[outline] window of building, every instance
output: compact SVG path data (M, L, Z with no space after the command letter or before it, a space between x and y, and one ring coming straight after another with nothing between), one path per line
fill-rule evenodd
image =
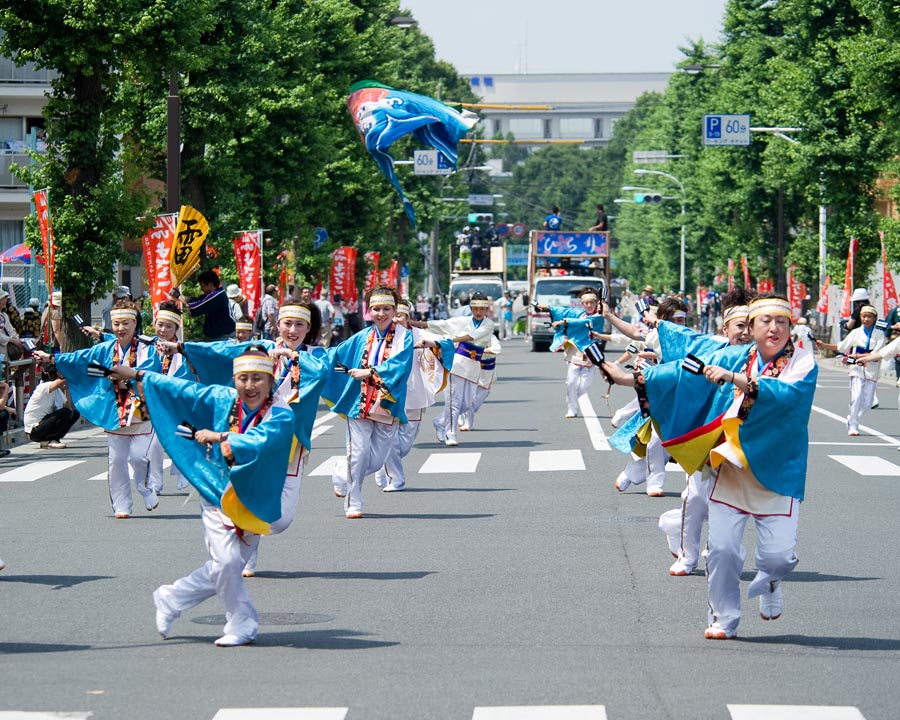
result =
M24 125L22 117L0 117L0 142L16 141L20 141L24 140Z
M493 135L497 135L502 133L502 121L499 119L493 119Z
M587 139L595 137L594 119L590 118L560 118L560 137L564 139Z
M25 235L24 230L24 221L18 220L0 220L0 252L5 251L16 245L24 242Z
M537 139L543 137L543 121L539 118L509 118L509 131L518 139Z
M604 138L603 129L603 118L594 118L594 138Z
M552 138L552 123L550 119L545 119L543 122L543 138L548 139Z

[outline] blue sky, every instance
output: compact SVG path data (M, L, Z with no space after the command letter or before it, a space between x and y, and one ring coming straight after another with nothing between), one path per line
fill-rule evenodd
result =
M433 0L404 0L402 5L414 15L421 30L433 38L438 58L452 62L461 74L528 72L670 72L682 56L678 49L691 39L718 42L726 0L640 0L628 2L608 2L603 0Z

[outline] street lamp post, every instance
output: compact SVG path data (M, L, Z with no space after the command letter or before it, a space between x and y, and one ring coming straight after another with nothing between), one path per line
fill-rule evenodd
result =
M633 172L637 175L656 175L664 177L673 181L679 185L681 206L680 256L680 293L685 294L685 235L686 197L683 183L675 176L666 172L641 168L636 168Z

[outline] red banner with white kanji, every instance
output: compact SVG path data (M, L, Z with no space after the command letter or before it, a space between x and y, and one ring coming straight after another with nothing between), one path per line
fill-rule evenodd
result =
M329 277L330 302L335 302L335 296L340 296L342 300L354 307L358 300L358 293L356 281L357 248L345 246L336 249L332 254L332 264Z
M233 239L233 244L241 294L247 299L249 317L255 317L256 310L260 307L263 289L261 285L261 253L260 232L243 231L240 235Z
M734 290L734 281L735 263L734 259L730 258L728 260L728 291L730 292Z
M827 275L825 279L817 306L817 310L819 313L828 314L829 308L828 291L830 284L830 275Z
M744 288L748 290L751 286L750 282L751 283L749 267L748 261L746 256L741 256L741 266L743 271L744 281Z
M857 238L852 238L849 245L845 273L845 278L840 316L843 318L849 318L851 314L851 297L853 289L853 281L855 262L855 255L858 244Z
M879 232L881 242L881 246L883 269L883 317L886 317L890 309L890 300L894 301L894 305L898 304L898 297L897 292L891 271L888 263L884 241L884 236L883 232Z
M48 292L52 298L54 283L55 257L54 259L55 247L49 204L49 191L45 189L34 192L34 198L36 213L42 239L43 254Z
M172 245L175 235L177 214L157 215L154 227L149 229L142 238L143 255L149 290L153 307L157 308L160 302L167 300L167 296L173 290L173 285L169 261Z
M774 288L774 282L772 278L759 278L757 285L757 293L764 293L773 292Z
M798 282L795 276L796 267L793 264L788 271L788 297L791 309L791 315L794 322L802 316L802 302L804 298L802 283Z
M380 253L377 251L369 251L364 254L364 261L366 265L366 271L364 288L364 292L367 292L375 287L380 282L379 273L379 265Z

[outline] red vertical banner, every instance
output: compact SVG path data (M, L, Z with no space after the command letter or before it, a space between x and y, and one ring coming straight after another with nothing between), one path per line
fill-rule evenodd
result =
M379 263L380 253L377 251L369 251L364 254L364 260L366 264L366 271L364 288L364 292L367 292L376 286L379 282Z
M774 288L774 281L770 278L759 278L757 285L757 293L763 293L772 292Z
M827 275L825 279L817 306L817 311L823 314L827 314L829 310L828 291L830 284L830 275Z
M728 260L728 290L729 292L734 290L734 281L735 263L734 259L730 258Z
M741 266L743 271L744 283L744 288L748 290L751 286L751 282L748 261L746 256L741 256Z
M149 229L142 238L142 243L145 267L151 299L154 309L163 301L167 299L168 294L173 290L173 284L169 261L172 246L175 236L177 214L157 215L154 227Z
M389 285L395 288L399 288L400 283L399 270L399 264L398 260L394 259L391 263L389 270Z
M796 321L802 314L802 303L804 296L802 292L801 283L798 282L795 276L795 271L796 267L793 264L788 271L788 297L791 309L792 320Z
M356 281L357 248L345 246L336 249L332 254L332 263L329 280L330 301L334 302L335 295L340 295L343 301L354 307L358 300L358 293Z
M49 192L47 189L34 192L34 198L36 213L42 239L43 253L48 291L52 299L54 285L55 256L55 247L52 224L52 220L49 207Z
M253 318L261 303L263 287L261 289L261 260L259 236L258 232L245 231L233 239L233 245L241 294L247 299L249 316Z
M898 304L898 296L892 274L888 263L884 241L884 236L883 232L879 232L881 243L881 248L883 268L883 317L886 317L890 309L890 300L894 299L894 305Z
M840 315L843 318L849 318L851 314L851 297L853 289L853 279L855 263L855 255L857 247L857 239L852 237L848 249L848 254L845 272L845 278L843 292L842 305Z

